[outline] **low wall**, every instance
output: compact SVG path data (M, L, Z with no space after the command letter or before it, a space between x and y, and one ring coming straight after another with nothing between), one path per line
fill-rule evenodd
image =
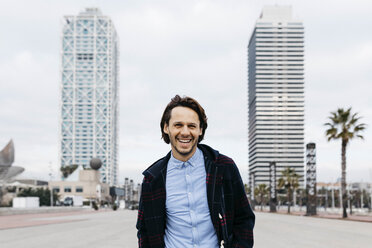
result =
M69 212L88 211L92 211L92 207L48 207L28 208L10 208L6 207L4 208L0 208L0 216L12 215L29 214L50 213Z

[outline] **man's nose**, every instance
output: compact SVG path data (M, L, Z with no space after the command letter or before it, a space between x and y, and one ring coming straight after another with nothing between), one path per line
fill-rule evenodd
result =
M181 134L184 135L188 135L190 132L189 128L186 126L184 126L181 130Z

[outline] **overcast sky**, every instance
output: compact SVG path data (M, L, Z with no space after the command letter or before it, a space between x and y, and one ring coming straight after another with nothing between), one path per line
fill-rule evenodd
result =
M205 108L209 123L204 142L234 159L240 170L243 180L247 182L248 167L247 76L247 45L254 26L263 6L269 4L292 5L294 16L305 23L305 142L315 142L317 146L317 172L319 181L335 181L341 174L341 141L327 142L324 133L327 116L339 107L350 107L364 117L361 121L367 124L368 128L364 133L365 141L353 140L347 150L347 181L372 181L372 162L369 156L372 151L372 99L371 95L372 73L372 1L354 0L271 1L257 0L177 0L159 1L147 0L62 1L40 0L0 0L0 115L0 150L12 137L16 151L14 164L26 168L22 177L48 179L49 163L56 179L59 171L58 151L59 143L60 59L62 19L64 15L76 15L86 7L99 7L104 14L112 18L120 39L120 141L120 183L128 176L138 182L142 179L141 172L171 149L161 139L159 123L163 111L170 98L176 94L192 96Z

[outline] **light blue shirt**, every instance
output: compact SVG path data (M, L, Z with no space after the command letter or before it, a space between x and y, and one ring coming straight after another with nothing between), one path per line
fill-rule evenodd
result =
M197 148L196 152L188 161L184 162L176 159L172 155L168 163L166 181L166 228L164 238L165 248L213 248L218 247L218 241L211 219L207 199L206 178L206 174L203 155L202 151Z

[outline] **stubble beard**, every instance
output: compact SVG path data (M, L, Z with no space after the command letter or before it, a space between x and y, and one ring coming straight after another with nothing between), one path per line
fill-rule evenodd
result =
M198 142L193 143L189 150L184 151L180 151L177 147L177 142L180 142L177 139L177 137L173 137L175 138L171 138L170 141L172 148L174 148L175 151L182 156L185 157L189 156L195 149L196 145L197 147ZM192 136L192 138L191 143L195 141L195 137Z

